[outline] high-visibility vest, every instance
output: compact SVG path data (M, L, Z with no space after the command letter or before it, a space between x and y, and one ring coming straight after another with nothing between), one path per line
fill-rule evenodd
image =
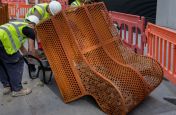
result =
M23 22L11 22L0 26L0 40L2 43L7 54L11 55L17 52L25 41L27 37L22 33L22 29L28 25L27 23Z
M48 3L41 3L43 4L38 4L33 7L29 9L28 13L26 14L26 18L29 16L34 14L35 10L37 10L41 17L40 21L41 20L44 20L49 18L50 15L47 11Z
M70 4L72 5L70 6L80 6L81 4L80 0L76 0Z

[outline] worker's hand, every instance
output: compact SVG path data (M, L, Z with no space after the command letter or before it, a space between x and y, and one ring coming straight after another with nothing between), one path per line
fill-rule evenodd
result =
M20 50L23 55L27 54L27 49L22 45L20 49Z
M37 52L35 51L37 50L31 50L33 51L29 51L29 54L37 58L39 57Z

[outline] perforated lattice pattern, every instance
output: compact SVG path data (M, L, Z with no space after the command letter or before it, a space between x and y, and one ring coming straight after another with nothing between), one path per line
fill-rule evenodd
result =
M50 64L56 80L57 84L58 84L62 94L64 98L64 100L68 101L71 100L76 97L82 95L82 93L78 84L76 80L73 72L70 65L69 60L62 46L59 38L56 32L53 24L51 20L47 20L45 23L41 24L37 27L38 37L41 38L42 44L48 60Z
M115 63L114 61L109 58L103 50L104 49L100 48L86 54L86 56L88 60L95 69L98 72L105 76L109 79L118 87L122 94L124 98L125 103L127 112L131 110L136 105L144 99L145 95L145 88L142 80L138 74L133 70L132 69L127 67L120 64ZM117 71L118 70L120 71Z
M101 2L93 5L89 5L81 7L69 9L65 11L60 13L48 20L42 23L37 26L37 31L40 39L41 39L43 47L53 72L55 76L56 81L59 87L66 103L74 100L80 97L85 95L89 95L93 96L103 111L111 115L124 115L138 105L161 81L162 74L162 70L158 63L152 59L140 56L135 54L125 47L123 45L119 38L117 33L112 26L111 21L107 14L105 6ZM144 67L144 63L147 63Z
M128 64L133 67L140 72L140 73L143 77L147 84L148 92L149 93L153 90L161 83L163 75L163 72L161 67L157 61L153 59L148 57L142 56L135 54L132 50L127 48L124 48L121 46L118 45L120 44L114 43L114 49L119 49L120 47L120 49L122 53L121 53L124 59L126 64ZM129 55L127 56L124 55L126 54L129 53Z
M77 66L76 66L80 73L80 76L82 80L82 82L88 93L88 94L93 96L94 97L101 108L102 110L111 115L124 115L125 113L125 107L121 93L117 89L113 87L110 81L110 83L106 80L101 77L91 70L85 63L81 62L82 63L77 63Z
M41 24L37 27L37 31L42 34L42 36L42 37L46 37L46 39L42 39L42 42L44 46L44 50L46 48L45 52L49 55L46 56L49 58L49 62L51 62L51 68L55 68L53 70L54 74L60 72L55 70L59 68L60 65L65 72L65 73L69 72L66 68L62 67L63 65L59 64L57 68L55 64L54 66L53 63L58 63L58 61L61 61L65 61L64 57L60 58L55 56L52 57L53 54L57 55L57 53L52 51L54 50L54 51L58 50L56 46L53 46L55 44L59 45L58 46L62 44L63 48L59 50L65 49L64 50L63 52L57 51L63 55L64 55L64 51L69 53L71 55L67 55L72 62L71 61L70 65L73 64L75 68L69 68L71 72L73 70L77 71L77 74L75 72L75 76L69 76L71 80L78 79L76 76L78 74L81 79L80 83L77 84L81 85L82 83L86 91L83 95L92 95L96 100L104 112L112 114L124 114L124 110L122 109L125 109L123 100L121 94L118 89L117 89L110 83L104 78L96 74L96 72L90 69L90 67L84 63L83 57L81 57L81 54L76 53L81 51L77 48L75 41L74 43L74 39L70 39L71 37L70 33L65 20L64 19L62 14L59 14L52 18L53 25L54 23L55 27L57 27L56 31L53 29L52 25L50 25L51 29L50 31L55 31L50 35L54 36L55 32L58 32L59 38L58 40L56 35L54 40L53 38L54 37L48 36L49 30L43 29L47 34L43 34L40 31L42 25L46 27L47 23L47 22ZM70 91L66 88L71 86L72 88L73 84L68 84L66 79L63 79L68 76L59 77L58 80L56 75L55 78L58 83L60 88L60 80L62 77L62 83L66 83L65 85L67 85L65 89L61 88L62 92ZM48 37L52 38L49 40L52 41L53 45L51 46L56 48L52 49L51 49L46 45L52 45L47 42L49 42ZM71 94L67 93L64 93L67 95L63 95L66 102L71 101L66 99L69 99L64 97L70 97L69 95ZM56 60L50 60L50 58L59 58L57 62ZM78 97L75 96L72 100ZM60 73L61 76L64 73ZM53 41L55 41L55 43L53 43ZM47 21L49 22L48 23L52 21ZM41 36L40 34L39 37L41 37ZM76 87L75 90L76 92Z
M152 59L148 57L143 56L136 54L130 49L129 49L126 47L120 42L119 43L120 38L119 37L114 30L110 18L107 13L106 9L104 5L100 3L101 4L95 4L87 6L87 10L88 9L92 19L94 20L93 23L94 21L95 28L97 32L100 36L99 39L101 42L102 43L106 42L106 39L112 38L110 39L116 38L117 40L111 43L104 46L105 49L111 57L112 56L115 60L119 61L124 64L127 64L133 67L142 74L143 77L147 84L148 92L150 92L154 89L161 83L163 75L163 72L161 67L157 61ZM104 26L99 26L99 25L105 25L109 27L110 28L108 28ZM101 11L104 10L103 12ZM99 24L98 26L97 25L98 24ZM100 13L101 12L103 13Z
M77 47L73 38L72 40L70 34L69 29L67 26L66 21L64 21L63 15L57 15L53 20L54 24L57 28L59 37L60 37L60 42L61 40L64 48L65 45L65 50L69 51L71 53L70 57L72 61L74 58L74 66L78 69L79 75L85 87L87 93L84 94L88 94L91 95L95 98L102 109L103 110L108 113L120 113L124 111L119 111L119 108L124 108L123 101L118 99L122 98L120 97L120 93L109 83L102 78L101 78L95 73L90 70L88 66L85 66L84 61L82 56L81 58L81 54L78 54L79 49ZM105 95L104 98L100 97L104 95ZM104 91L107 90L107 92ZM116 95L116 97L113 96ZM79 61L78 59L79 57ZM108 101L107 99L108 97Z
M81 39L85 39L86 41L87 42L83 42L84 47L87 43L92 43L92 46L89 48L94 47L96 48L93 50L88 50L86 47L81 49L84 51L86 50L88 52L83 52L86 58L89 63L95 70L109 79L114 83L116 84L122 93L123 97L125 97L125 103L127 107L126 110L127 111L131 110L132 108L144 99L145 95L145 87L142 80L138 74L130 68L124 66L113 61L104 51L102 47L101 48L99 42L88 42L91 41L97 41L98 36L97 35L94 30L93 26L92 26L90 21L87 15L86 10L85 8L79 8L73 13L76 15L70 15L70 13L67 13L67 18L73 22L76 26L77 30L75 32L75 27L72 27L72 29L77 41ZM83 34L85 35L83 36L78 36L77 37L78 32L80 35Z
M86 49L91 47L95 45L99 42L98 39L91 38L93 37L91 36L96 36L95 32L91 32L94 31L90 26L90 24L86 22L90 20L87 18L88 19L83 18L87 16L86 15L83 9L85 8L82 7L78 9L77 9L73 12L74 11L70 12L66 12L67 17L69 21L69 23L74 33L78 33L76 34L75 35L75 36L77 40L78 44L81 49ZM86 27L87 27L87 29L83 29ZM79 22L81 23L76 23Z

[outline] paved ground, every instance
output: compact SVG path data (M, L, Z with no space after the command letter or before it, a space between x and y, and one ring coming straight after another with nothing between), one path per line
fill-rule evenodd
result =
M27 84L24 84L24 87L31 87L33 90L32 94L25 96L21 97L13 98L10 96L3 96L2 93L2 86L0 83L0 115L106 115L99 108L95 102L91 97L85 97L73 102L66 104L64 103L59 91L56 85L54 80L52 80L52 83L48 85L43 85L41 81L39 79L31 80L29 78L27 70L27 68L25 65L25 69L23 77L23 82L27 82ZM176 105L171 104L164 100L163 101L163 97L176 97L176 84L175 86L171 84L167 81L163 81L161 85L155 90L152 92L150 96L146 98L144 102L141 103L138 107L128 114L129 115L176 115Z
M56 85L53 79L52 83L48 85L43 85L42 82L41 83L39 79L34 80L30 80L28 76L27 70L25 65L25 71L23 77L23 82L29 82L26 84L24 84L24 87L32 87L33 91L33 93L27 96L13 98L9 96L3 96L1 92L0 95L0 115L105 115L98 107L94 101L91 97L85 97L73 102L66 104L64 103ZM163 81L163 83L153 92L152 92L150 96L134 110L130 113L127 115L176 115L176 106L167 102L167 101L163 100L163 97L168 96L176 96L176 86L175 86L171 84L167 81ZM2 86L0 86L0 89L2 93Z

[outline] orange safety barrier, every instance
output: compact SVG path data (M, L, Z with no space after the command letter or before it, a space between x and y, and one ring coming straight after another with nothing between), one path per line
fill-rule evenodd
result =
M25 3L27 1L23 0L2 0L3 3L16 2L14 3L19 2Z
M24 3L9 2L8 4L9 14L10 19L23 19L28 11L33 5L30 4L28 5ZM64 10L68 7L67 2L68 1L61 0L60 2L62 6L63 11Z
M15 18L16 16L16 10L17 12L16 4L12 3L8 3L9 17L11 19Z
M87 5L83 6L66 10L37 25L37 32L43 46L44 51L50 64L55 77L56 82L60 90L65 102L69 102L77 99L83 96L87 95L91 95L97 102L101 109L109 115L124 115L133 109L149 95L162 81L163 72L161 66L154 59L143 56L136 54L124 46L119 37L116 31L113 31L114 29L112 25L108 16L101 10L106 10L107 11L103 3L95 3L97 4Z
M146 33L147 37L148 51L148 56L149 56L159 61L162 66L164 69L164 76L168 79L173 83L176 84L176 31L166 28L162 27L149 23L147 24Z
M25 18L25 16L28 11L32 6L33 5L27 5L24 3L8 3L9 15L10 19L21 19Z
M40 0L40 3L48 3L52 0ZM36 0L34 0L34 1L35 1Z
M129 47L133 49L136 53L143 54L144 54L144 46L146 42L145 31L145 19L146 18L135 15L127 14L118 12L110 11L109 14L111 17L115 25L116 23L120 32L120 35L125 44Z
M25 16L28 11L32 6L33 5L20 4L17 5L18 11L17 19L18 18L22 19L25 18Z
M40 4L41 3L48 3L52 0L39 0L36 2ZM36 1L37 0L29 0L29 4L31 4L35 5Z

